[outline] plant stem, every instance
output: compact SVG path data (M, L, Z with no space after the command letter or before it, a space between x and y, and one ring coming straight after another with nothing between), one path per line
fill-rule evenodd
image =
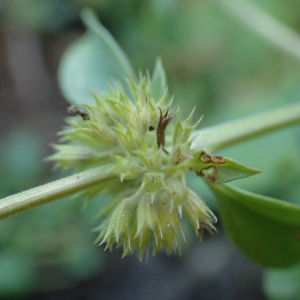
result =
M282 50L283 52L293 56L299 60L300 58L300 37L298 33L292 29L277 20L258 6L253 3L249 1L239 0L217 0L228 12L243 23L247 25L278 48Z
M71 195L88 188L115 178L115 175L107 170L113 165L106 165L79 173L32 189L10 196L0 200L0 220L16 214L50 202L66 196Z
M296 123L300 122L300 103L298 104L289 106L239 120L211 127L206 128L197 132L198 134L192 145L193 148L199 150L205 150L211 153L221 149L253 137ZM112 165L106 165L79 173L29 190L0 200L0 220L16 214L61 198L70 195L74 194L101 183L109 181L117 176L108 171Z
M200 149L212 153L216 151L240 142L263 134L275 130L300 122L300 103L291 105L242 119L203 129L195 133L199 134L192 144L192 149Z

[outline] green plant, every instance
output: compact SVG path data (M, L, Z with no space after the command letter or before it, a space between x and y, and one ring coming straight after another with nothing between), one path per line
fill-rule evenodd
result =
M225 227L239 248L253 260L265 266L284 267L300 262L299 232L300 224L300 210L298 206L247 192L223 183L259 173L259 171L242 165L228 158L211 155L216 151L245 140L300 121L300 104L289 106L245 119L198 130L191 123L191 116L184 121L179 119L179 112L176 108L170 113L171 107L164 70L159 60L156 65L151 80L148 76L137 81L128 60L112 37L97 21L94 15L89 11L83 11L83 19L88 29L87 34L68 49L62 61L59 74L62 91L68 101L83 109L73 108L72 112L80 115L68 120L70 128L63 132L63 138L67 145L55 146L58 152L49 159L57 161L59 167L74 167L81 172L71 176L1 200L0 205L0 218L4 218L65 196L81 192L89 199L101 192L115 197L102 207L100 212L99 241L106 242L108 247L123 245L126 254L137 247L141 257L145 247L148 251L150 243L156 244L154 251L158 251L162 245L169 253L176 249L177 235L182 209L187 214L196 232L201 238L203 227L214 233L211 219L212 213L197 195L185 186L185 173L190 170L203 177L216 196ZM113 77L120 81L110 83L115 87L108 91L105 82ZM90 92L96 87L103 92L96 95L96 106ZM90 58L96 56L99 49L105 58L91 62ZM99 69L107 71L98 76ZM86 75L82 85L82 74ZM128 82L123 81L127 76Z

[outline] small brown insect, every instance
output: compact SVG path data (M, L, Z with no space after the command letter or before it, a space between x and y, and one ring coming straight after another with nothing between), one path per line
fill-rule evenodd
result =
M165 114L163 115L161 110L159 107L160 112L160 116L157 128L157 145L160 149L161 145L163 149L166 153L168 152L164 149L165 141L165 130L168 125L175 117L176 116L169 116L169 107L168 107ZM172 112L174 109L170 112L172 113Z
M81 116L83 120L90 120L90 118L88 114L86 113L81 109L76 108L74 105L67 107L67 112L71 115L73 116L78 115L80 115Z

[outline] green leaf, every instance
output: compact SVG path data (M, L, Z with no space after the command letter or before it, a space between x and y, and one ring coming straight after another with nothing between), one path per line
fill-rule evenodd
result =
M83 22L88 30L80 39L75 42L67 49L62 58L60 64L58 74L59 83L62 93L68 102L77 105L84 103L87 104L93 104L94 100L92 93L95 89L106 92L108 91L108 83L112 83L115 79L119 80L124 85L124 77L134 80L135 76L134 72L126 56L120 47L111 35L99 22L95 14L89 9L84 9L81 15Z
M167 88L167 80L165 72L160 58L157 58L155 66L151 80L150 91L151 94L155 101L159 101L163 96Z
M218 156L213 156L203 151L194 154L193 158L188 162L188 166L191 170L195 171L198 176L203 177L208 181L215 184L224 183L243 178L248 177L262 172L259 170L247 167L233 160L226 157Z
M283 270L273 269L264 271L264 275L263 284L264 290L270 300L281 300L283 299L296 300L300 299L300 284L299 286L300 278L300 264L296 265L291 268Z
M248 192L228 185L214 185L210 184L210 188L216 196L224 226L235 243L244 254L257 263L267 267L273 267L280 268L290 266L300 261L300 207L282 201Z

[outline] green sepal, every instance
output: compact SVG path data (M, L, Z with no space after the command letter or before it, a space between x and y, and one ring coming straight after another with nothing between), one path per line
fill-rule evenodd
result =
M121 236L125 233L128 235L130 230L128 224L129 226L129 221L133 210L130 198L127 198L120 202L120 203L115 209L113 212L108 225L106 233L101 243L107 242L107 246L109 247L109 242L110 240L118 242Z
M161 160L161 154L162 150L160 148L159 150L156 143L150 148L147 147L149 146L144 147L143 150L137 150L132 152L137 155L142 163L146 166L151 170L156 171L160 171L162 165Z
M192 159L187 162L187 166L190 170L194 171L197 175L204 178L211 183L217 184L224 183L239 179L248 177L257 174L261 173L261 171L253 168L250 168L235 161L229 158L220 156L213 156L203 151L194 154Z
M227 185L216 185L208 184L216 197L223 222L226 229L230 236L237 246L244 254L257 263L266 267L284 268L300 262L300 207L278 200L249 192Z
M99 152L87 147L75 145L59 145L53 144L52 147L58 152L46 158L45 161L56 161L55 168L67 168L74 167L79 169L85 169L98 166L100 162L101 163L110 162L110 153L106 151Z
M141 188L154 194L159 191L160 188L164 186L164 176L162 173L158 172L148 172L144 174L143 178L143 182Z
M126 158L125 158L111 154L111 156L115 162L115 165L109 170L119 175L121 181L133 179L137 177L141 174L141 168L134 162L130 156Z

